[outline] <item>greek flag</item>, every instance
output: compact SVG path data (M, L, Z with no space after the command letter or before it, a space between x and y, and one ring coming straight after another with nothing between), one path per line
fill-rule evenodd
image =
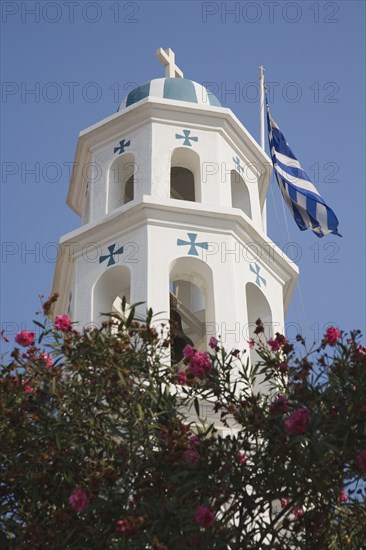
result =
M325 234L332 233L341 237L337 230L338 224L338 220L333 211L329 208L312 183L299 162L290 148L284 136L270 114L267 97L266 96L267 118L268 126L269 144L272 161L278 184L283 198L290 210L300 230L310 229L319 237L323 237Z

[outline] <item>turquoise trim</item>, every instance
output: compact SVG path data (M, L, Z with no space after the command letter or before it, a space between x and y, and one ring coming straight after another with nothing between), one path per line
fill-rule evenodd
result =
M187 233L189 240L190 241L185 241L179 238L177 240L177 246L190 246L190 247L188 251L188 255L200 256L197 250L197 246L203 249L208 250L208 242L199 242L201 243L196 242L197 237L197 233Z
M118 154L121 154L125 152L125 148L130 146L130 141L129 139L126 143L126 140L124 139L119 142L119 147L115 147L114 149L114 153L118 152Z
M214 94L210 91L206 89L207 91L209 102L211 106L221 107L221 103L220 102Z
M192 145L190 142L190 140L197 142L198 141L198 137L190 136L191 132L191 130L184 129L183 132L184 135L183 136L179 134L175 134L176 139L183 139L183 145L189 146L193 146Z
M203 86L190 80L177 78L156 79L165 81L156 88L160 92L150 95L151 89L151 81L145 83L131 91L121 103L119 110L134 104L147 97L160 97L160 98L186 102L202 105L208 105L216 107L221 107L221 103L213 93ZM196 92L196 83L198 87ZM203 88L202 93L200 88Z
M194 103L198 103L195 89L192 81L184 79L178 78L166 78L164 84L164 88L163 97L166 99L178 100L190 102Z
M138 87L129 93L127 97L126 106L127 107L139 101L144 98L148 97L150 92L150 81Z
M124 250L123 246L119 248L119 249L115 251L116 244L115 244L108 246L109 255L104 255L99 257L99 263L103 263L106 260L108 260L107 268L108 267L115 264L116 262L114 256L117 255L123 254Z
M259 275L261 267L256 263L254 263L254 268L252 264L249 264L250 270L251 271L256 275L256 281L255 281L258 286L261 287L261 283L263 283L265 287L266 285L266 281L260 274Z

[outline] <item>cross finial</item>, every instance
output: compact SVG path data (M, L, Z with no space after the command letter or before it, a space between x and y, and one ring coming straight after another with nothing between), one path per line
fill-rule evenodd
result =
M169 48L165 50L159 48L156 52L157 58L162 62L165 67L165 77L167 78L174 77L183 78L183 73L175 64L175 55L173 51Z

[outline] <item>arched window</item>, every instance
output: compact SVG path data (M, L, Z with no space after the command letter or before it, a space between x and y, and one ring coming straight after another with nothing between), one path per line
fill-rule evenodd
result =
M248 320L247 335L247 340L254 338L254 331L256 327L256 320L261 319L265 330L264 334L267 339L273 336L272 314L270 306L262 291L253 283L246 283L246 293L247 315ZM252 365L257 363L260 359L255 349L250 349L250 360Z
M174 149L171 160L170 183L170 197L174 199L199 202L201 198L200 188L199 184L200 180L200 163L199 156L193 151L182 147Z
M244 180L236 170L232 170L230 176L231 176L231 185L232 207L241 209L249 218L253 218L252 217L250 198L249 191L247 186Z
M134 179L135 168L134 155L130 153L126 153L116 158L112 164L109 171L108 186L108 198L107 202L108 206L108 212L113 210L118 207L131 201L134 199L134 186L135 182Z
M181 318L183 331L186 336L192 340L195 347L200 350L207 350L206 323L214 323L213 286L213 278L211 269L206 263L199 259L185 257L174 260L171 266L170 273L170 283L171 309L175 309Z
M100 323L108 319L108 314L117 312L122 314L122 301L124 296L127 304L130 304L130 269L126 266L116 265L111 267L104 272L97 281L93 290L92 315L93 321Z
M171 180L170 194L171 198L190 201L195 201L195 191L194 176L192 172L188 169L183 167L172 167L170 176Z

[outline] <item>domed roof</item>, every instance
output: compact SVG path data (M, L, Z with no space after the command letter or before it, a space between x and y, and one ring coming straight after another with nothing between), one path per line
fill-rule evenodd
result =
M120 105L119 110L122 110L130 106L147 97L180 101L204 105L208 105L221 108L221 104L214 94L202 85L193 81L182 78L171 77L173 78L161 78L152 80L141 85L130 92Z

